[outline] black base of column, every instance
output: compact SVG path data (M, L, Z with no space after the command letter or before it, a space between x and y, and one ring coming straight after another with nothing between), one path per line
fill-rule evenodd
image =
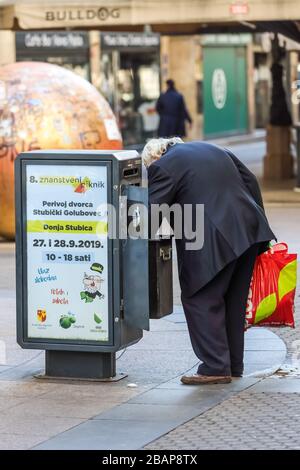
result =
M83 379L105 379L114 377L116 374L116 353L82 352L65 351L45 350L45 377Z

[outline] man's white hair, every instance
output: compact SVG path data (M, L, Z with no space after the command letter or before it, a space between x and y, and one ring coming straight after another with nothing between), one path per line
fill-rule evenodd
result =
M148 167L155 161L162 157L162 156L167 150L169 146L172 146L178 143L184 143L180 137L174 137L170 138L162 138L152 139L148 141L144 148L142 152L142 159L145 166Z

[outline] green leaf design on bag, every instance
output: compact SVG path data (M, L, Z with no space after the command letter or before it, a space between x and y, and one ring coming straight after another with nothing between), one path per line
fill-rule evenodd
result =
M277 305L276 293L272 293L261 301L257 308L255 317L254 324L256 324L272 315L276 309Z
M278 285L278 289L279 301L288 293L295 289L296 288L297 274L297 262L298 261L294 260L282 268L279 275Z

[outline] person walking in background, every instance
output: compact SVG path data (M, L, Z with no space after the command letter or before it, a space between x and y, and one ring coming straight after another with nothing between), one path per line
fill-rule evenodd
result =
M192 119L187 109L183 95L176 90L175 83L171 78L166 81L167 88L166 92L162 93L158 99L156 106L156 109L160 117L158 132L158 137L170 137L175 135L181 137L186 137L185 121L189 121L190 127L192 124Z

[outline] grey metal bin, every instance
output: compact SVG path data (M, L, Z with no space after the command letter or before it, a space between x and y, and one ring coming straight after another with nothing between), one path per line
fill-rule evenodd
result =
M116 376L116 351L135 343L143 337L143 329L149 329L149 318L159 318L172 311L172 281L171 260L156 255L165 247L165 242L150 242L146 239L138 236L134 239L123 240L118 236L121 222L120 196L126 196L129 204L148 204L147 190L141 187L141 158L136 151L38 151L20 154L15 163L16 210L17 330L17 340L22 348L42 349L46 351L45 375L52 377L67 377L101 379ZM96 231L99 224L97 213L106 218L109 233L112 226L118 235L112 238L104 232L102 245L99 244ZM81 212L93 215L79 217L64 215L77 213L72 207L79 201L92 208ZM99 212L97 206L101 201L110 204L114 211L114 216ZM49 204L68 207L58 216L52 214ZM89 291L90 283L102 283L104 295L100 291ZM44 282L39 283L39 270L49 270ZM80 291L81 273L86 291ZM65 293L67 305L63 304L61 291ZM81 233L75 232L76 227L80 227ZM159 286L165 282L164 289ZM43 311L46 318L42 321Z

